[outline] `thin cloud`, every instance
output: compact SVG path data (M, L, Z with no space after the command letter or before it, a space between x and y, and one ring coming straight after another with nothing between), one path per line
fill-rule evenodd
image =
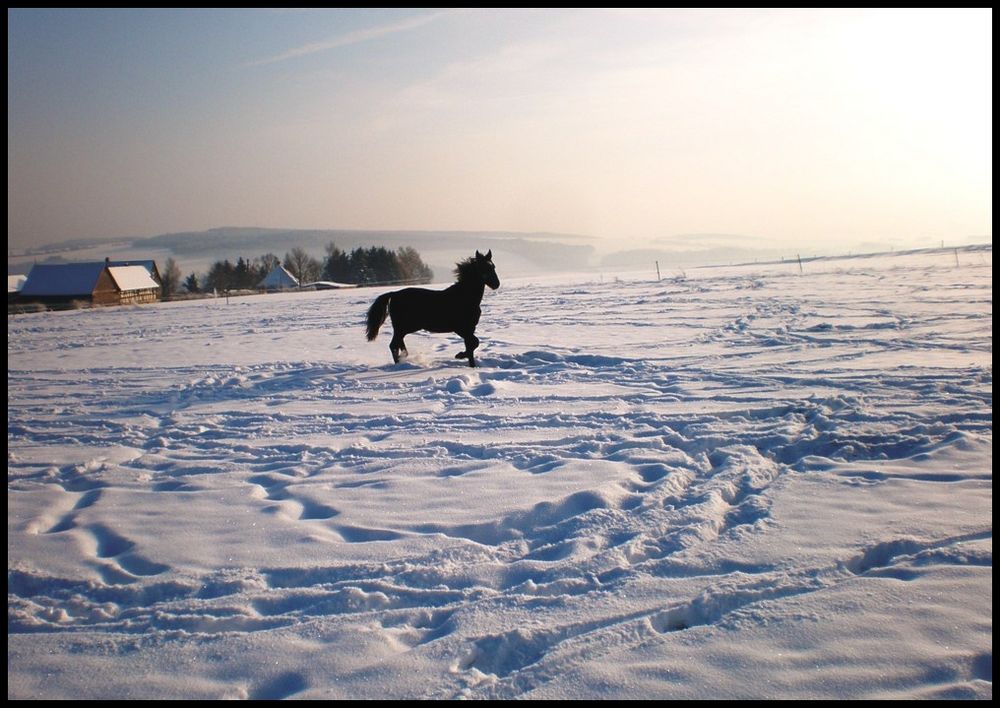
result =
M245 64L249 67L266 65L360 43L390 35L415 29L435 21L443 17L455 14L455 10L447 10L410 18L397 22L375 27L353 31L324 41L310 43L286 51L280 54Z

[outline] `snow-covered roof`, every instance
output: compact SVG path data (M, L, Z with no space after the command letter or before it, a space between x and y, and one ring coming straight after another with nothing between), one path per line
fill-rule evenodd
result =
M64 296L89 295L93 293L98 279L106 266L104 262L91 263L35 264L29 273L27 281L20 292L24 296Z
M315 289L317 290L332 289L355 288L360 287L356 284L350 284L331 281L315 281L301 285L303 289Z
M111 261L106 264L113 267L118 266L131 266L136 265L143 266L154 278L158 277L158 271L155 260L149 259L143 260L127 260Z
M298 287L299 281L281 265L278 265L263 279L257 285L258 288L287 288Z
M8 293L19 292L26 281L27 276L22 274L18 275L8 275Z
M140 290L154 288L159 288L159 284L153 279L147 268L141 265L131 265L129 266L113 266L109 268L111 274L115 282L122 291Z

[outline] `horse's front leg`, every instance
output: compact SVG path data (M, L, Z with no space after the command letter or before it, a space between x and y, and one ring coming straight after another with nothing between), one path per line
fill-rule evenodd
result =
M461 359L468 358L470 367L475 367L474 351L479 346L480 340L473 334L469 333L467 334L459 334L463 337L466 346L466 350L457 354L456 358Z

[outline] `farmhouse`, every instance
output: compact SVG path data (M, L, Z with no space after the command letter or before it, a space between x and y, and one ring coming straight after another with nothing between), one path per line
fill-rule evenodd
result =
M152 273L157 271L154 262L151 271L146 264L116 265L109 260L102 262L58 264L35 264L31 270L18 298L18 303L37 303L51 307L67 307L75 304L100 305L139 304L159 301L161 294L161 286Z
M118 289L119 304L140 304L156 302L160 299L162 291L161 285L155 280L147 269L141 265L127 265L125 266L110 266L108 269Z

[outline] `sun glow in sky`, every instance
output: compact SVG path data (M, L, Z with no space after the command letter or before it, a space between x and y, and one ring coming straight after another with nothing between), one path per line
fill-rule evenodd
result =
M225 226L349 229L545 231L590 235L615 245L661 241L682 233L744 234L767 246L849 250L865 244L916 246L992 239L992 10L205 10L59 10L8 10L8 235L10 249L78 238L125 238Z

